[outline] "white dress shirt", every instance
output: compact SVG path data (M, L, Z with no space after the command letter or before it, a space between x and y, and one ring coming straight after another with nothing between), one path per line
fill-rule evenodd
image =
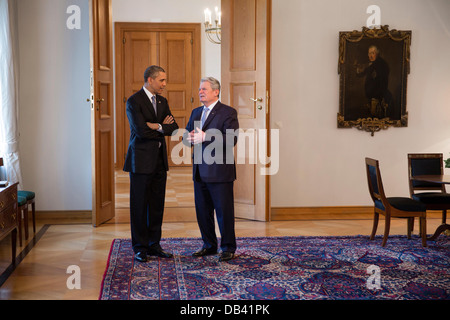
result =
M209 110L209 111L205 119L205 123L207 119L211 113L214 107L217 103L220 100L216 100L216 101L212 103L209 107L203 106L203 109L200 120L201 119L203 118L203 115L205 112L204 108L208 108Z

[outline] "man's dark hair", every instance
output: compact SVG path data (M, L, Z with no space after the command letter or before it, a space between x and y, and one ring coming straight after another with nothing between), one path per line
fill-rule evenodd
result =
M149 77L150 77L153 79L154 79L158 76L160 72L164 72L165 74L165 70L162 67L154 65L152 65L145 70L144 75L144 81L147 82Z

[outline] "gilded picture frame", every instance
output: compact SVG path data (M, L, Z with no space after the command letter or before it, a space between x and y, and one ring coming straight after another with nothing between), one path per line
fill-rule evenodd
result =
M388 25L377 28L371 28L363 27L361 31L339 32L339 54L338 71L340 78L339 111L337 118L338 128L355 128L369 133L373 136L375 132L393 127L407 127L408 123L407 102L407 78L410 72L410 63L411 31L390 30Z

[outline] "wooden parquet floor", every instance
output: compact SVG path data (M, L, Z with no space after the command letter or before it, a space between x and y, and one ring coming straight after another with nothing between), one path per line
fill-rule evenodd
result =
M60 219L56 220L37 220L37 234L33 235L18 248L18 263L14 268L10 264L10 236L0 242L0 300L94 300L98 299L111 244L114 238L130 238L128 202L128 176L118 170L116 180L116 218L96 228L92 227L90 221ZM335 219L331 216L329 220L313 220L261 222L236 220L236 233L238 237L251 236L321 236L369 234L372 226L372 219ZM165 221L163 225L163 237L200 237L196 220L180 222L177 212L182 211L191 212L193 207L193 194L190 168L176 170L171 170L168 179ZM81 289L68 289L67 281L71 274L67 273L69 266L79 266L81 274ZM391 234L406 234L406 222L396 218L391 224ZM428 232L434 231L441 221L435 218L427 220ZM378 229L380 234L384 229L384 222L381 218ZM182 214L182 219L186 219L186 214ZM417 233L418 222L414 231Z

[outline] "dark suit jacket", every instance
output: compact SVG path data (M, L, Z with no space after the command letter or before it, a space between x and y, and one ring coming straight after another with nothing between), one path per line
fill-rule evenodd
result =
M128 99L126 105L126 111L130 127L130 140L123 170L127 172L146 174L152 173L155 169L157 162L159 144L161 143L162 152L164 159L164 164L167 171L168 169L167 150L164 136L170 136L174 130L178 129L177 123L167 124L162 124L166 116L171 115L167 101L163 96L156 95L157 113L157 117L150 101L143 88ZM149 128L145 122L156 123L160 123L165 134Z
M195 179L199 173L201 180L208 183L227 182L233 182L236 178L236 169L232 152L233 148L237 142L237 135L239 127L237 113L235 109L218 101L208 117L204 125L201 129L206 132L206 140L200 145L194 145L193 162L193 178ZM191 146L186 140L187 134L193 130L200 124L203 106L197 108L192 111L183 139L184 144ZM220 134L223 139L215 140ZM196 163L200 158L202 163ZM227 133L227 128L232 131ZM213 160L212 164L207 162ZM210 154L212 157L207 159Z

